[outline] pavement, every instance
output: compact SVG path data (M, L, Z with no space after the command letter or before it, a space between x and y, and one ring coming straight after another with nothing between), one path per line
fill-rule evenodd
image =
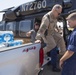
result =
M61 72L53 72L51 69L52 66L50 65L45 64L47 65L43 66L43 70L40 71L39 75L61 75ZM58 57L58 62L61 57L60 54ZM59 65L59 62L58 63Z
M54 72L52 71L50 66L46 65L45 65L43 70L38 74L41 75L61 75L61 72Z

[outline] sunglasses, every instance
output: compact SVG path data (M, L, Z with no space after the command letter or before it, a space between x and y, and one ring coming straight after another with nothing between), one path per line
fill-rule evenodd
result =
M57 11L58 15L62 14L61 13L60 14L57 10L56 13Z
M58 13L59 16L61 13Z
M34 25L38 25L40 24L36 24Z
M35 26L41 26L39 24L35 24Z

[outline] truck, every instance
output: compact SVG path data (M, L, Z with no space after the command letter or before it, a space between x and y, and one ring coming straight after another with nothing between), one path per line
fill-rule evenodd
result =
M36 0L34 1L22 4L21 5L17 7L13 7L6 9L5 9L0 12L6 12L3 14L3 18L1 22L0 23L0 31L13 31L15 39L19 39L19 40L21 39L25 42L22 45L10 47L6 47L1 49L0 52L0 74L3 75L23 75L21 74L26 75L38 75L38 74L40 70L40 69L45 62L43 63L44 58L45 60L43 52L43 48L42 48L40 43L31 43L30 41L30 37L28 37L27 38L26 33L34 27L34 22L37 21L41 22L41 20L44 14L45 14L52 9L53 5L57 4L61 4L63 8L62 15L61 13L59 20L58 18L58 22L62 22L63 26L63 36L65 40L66 43L66 39L70 32L67 27L66 17L71 13L76 11L75 9L76 9L75 5L76 1L74 0Z
M33 43L27 43L29 44L25 44L17 46L9 47L0 49L0 74L3 75L38 75L40 68L43 62L42 59L43 61L43 52L41 48L40 43L36 43L32 44Z

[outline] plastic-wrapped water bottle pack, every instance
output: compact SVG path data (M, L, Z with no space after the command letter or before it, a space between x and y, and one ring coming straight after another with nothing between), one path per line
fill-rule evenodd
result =
M15 41L8 42L7 45L8 47L13 46L17 46L22 44L23 42L23 40L13 40Z
M15 41L14 40L14 36L12 31L0 31L0 43L5 42Z
M0 48L4 46L7 47L20 45L23 43L23 40L14 40L14 36L12 31L0 31L0 43L1 47Z

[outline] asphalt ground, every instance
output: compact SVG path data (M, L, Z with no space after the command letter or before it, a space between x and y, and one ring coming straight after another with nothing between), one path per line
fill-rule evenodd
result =
M45 65L43 70L41 71L40 71L39 75L61 75L61 72L54 72L51 70L51 66L49 65L50 66L46 65Z
M40 71L39 75L61 75L61 72L54 72L50 69L52 69L52 65L51 64L47 64L42 68L44 69ZM58 55L58 62L57 62L59 65L59 60L61 57L62 56Z

